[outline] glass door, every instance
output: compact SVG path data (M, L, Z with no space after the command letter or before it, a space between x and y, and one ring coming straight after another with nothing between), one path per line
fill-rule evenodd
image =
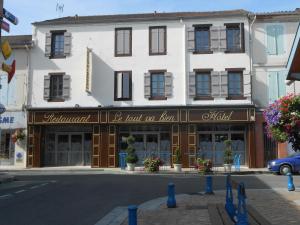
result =
M228 134L226 133L218 133L214 134L214 148L215 146L214 153L214 164L217 165L222 165L223 163L225 147L226 147L224 141L227 140L228 140Z
M132 134L132 135L135 139L135 141L133 145L133 146L135 149L135 151L138 157L138 160L137 165L143 165L143 161L147 156L146 157L145 147L144 138L144 134Z
M67 166L69 161L69 134L57 134L57 141L56 146L57 151L56 158L56 166Z
M83 165L83 144L83 135L81 134L70 134L70 138L71 142L70 145L69 158L69 164L70 166Z
M158 134L146 134L146 147L147 155L157 157L159 157L159 141L158 141L159 139Z
M245 134L243 133L231 133L232 148L233 154L233 158L236 155L240 155L240 165L244 165L245 163Z
M198 156L203 159L209 159L213 162L214 160L213 155L213 135L211 134L200 133L198 137L198 144L199 142L198 149Z

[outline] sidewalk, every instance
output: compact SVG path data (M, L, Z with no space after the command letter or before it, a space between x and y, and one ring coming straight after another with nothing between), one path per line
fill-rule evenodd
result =
M160 198L143 204L138 207L138 225L164 225L168 224L185 225L187 224L192 225L211 225L207 207L207 203L221 203L225 204L225 190L223 191L216 191L214 195L206 195L202 193L198 193L194 195L180 195L176 196L177 208L169 209L166 206L166 198ZM258 189L251 189L246 190L247 198L247 204L249 204L256 208L272 225L293 225L300 224L300 191L289 192L285 189L276 189L272 190ZM99 221L96 225L103 225L108 224L117 225L119 224L124 225L128 225L127 210L125 207L123 213L124 217L122 219L115 217L117 220L106 223L105 220ZM237 194L234 190L234 202L237 203ZM108 221L108 217L106 217L106 221Z
M11 175L10 175L7 173L0 172L0 184L3 183L5 183L10 182L15 180L15 177Z

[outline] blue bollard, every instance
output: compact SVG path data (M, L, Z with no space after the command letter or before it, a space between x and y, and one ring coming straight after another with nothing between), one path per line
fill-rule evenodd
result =
M212 187L212 176L206 176L206 189L205 194L214 194Z
M243 183L240 183L238 189L238 202L237 217L237 221L236 225L249 225L247 212L246 205L246 199L245 188Z
M233 203L233 196L232 192L231 177L230 175L227 175L226 184L226 199L225 208L228 214L233 221L235 221L234 220L236 216L236 211L235 207Z
M291 173L287 173L288 179L288 191L295 191L295 187L293 182L293 178Z
M168 192L167 207L170 208L175 208L176 206L175 191L175 185L173 183L169 183L168 186Z
M128 206L128 225L137 225L137 206L135 205L132 205Z

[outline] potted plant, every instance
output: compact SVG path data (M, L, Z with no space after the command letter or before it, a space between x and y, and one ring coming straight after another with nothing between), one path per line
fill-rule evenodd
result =
M231 147L232 143L231 140L225 140L224 142L225 146L224 157L224 171L227 172L231 172L231 169L233 161L233 157L232 146Z
M195 168L196 169L200 172L198 173L204 174L212 172L212 161L209 159L207 159L197 158Z
M127 155L125 159L127 164L127 170L130 171L134 171L135 165L137 163L138 159L137 154L136 156L135 150L133 146L133 145L135 141L134 137L130 135L126 140L128 145L126 149Z
M175 172L181 172L182 170L182 166L181 162L182 158L181 156L181 152L178 146L175 151L174 164L173 162Z
M150 158L146 158L144 161L145 170L149 172L158 172L159 170L159 166L162 166L163 165L163 161L159 158L155 158L151 157Z

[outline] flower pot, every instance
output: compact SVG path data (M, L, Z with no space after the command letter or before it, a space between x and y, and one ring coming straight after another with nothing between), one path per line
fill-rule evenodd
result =
M175 172L182 172L182 164L174 164L173 163Z
M229 172L230 174L231 170L232 164L224 164L224 172Z
M134 171L135 167L135 164L133 163L127 163L127 170L130 171Z

